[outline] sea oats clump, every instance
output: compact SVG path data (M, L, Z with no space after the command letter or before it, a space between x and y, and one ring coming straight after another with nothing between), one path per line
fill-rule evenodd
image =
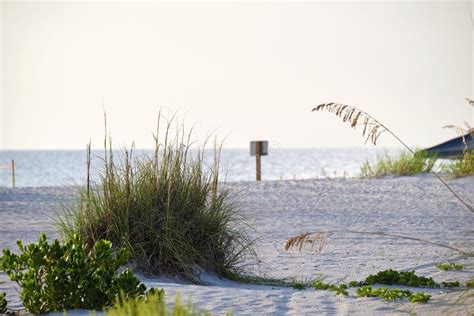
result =
M59 223L60 230L65 238L77 233L89 246L99 239L110 240L115 247L126 247L130 252L133 263L139 270L151 274L175 274L200 283L196 271L201 269L230 277L240 271L239 266L241 259L255 256L251 242L247 235L244 219L239 216L224 183L219 183L219 164L221 147L215 144L214 151L206 151L205 145L199 146L190 141L192 132L185 134L182 126L177 130L175 135L170 135L171 122L166 123L163 142L159 137L159 126L155 138L155 147L154 156L132 157L133 148L125 153L119 164L113 156L111 141L104 140L105 156L102 174L97 183L87 183L86 187L80 189L79 198L67 208ZM211 158L214 163L207 164Z
M312 111L326 111L333 113L337 116L342 118L344 122L350 123L351 127L356 128L359 124L364 126L362 135L365 139L366 144L369 141L376 146L378 139L382 133L386 132L390 134L412 154L415 155L415 152L393 132L383 124L368 113L357 108L356 107L340 103L331 102L321 104L313 108ZM465 201L439 174L432 170L431 173L436 176L439 181L453 194L456 199L466 207L469 211L474 212L474 207Z

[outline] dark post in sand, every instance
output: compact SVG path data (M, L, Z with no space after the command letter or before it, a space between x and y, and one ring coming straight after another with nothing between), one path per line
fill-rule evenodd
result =
M15 188L15 162L13 158L11 161L12 177L12 187Z
M261 156L268 155L268 141L251 141L250 144L250 152L251 156L256 156L256 181L260 181L261 179Z

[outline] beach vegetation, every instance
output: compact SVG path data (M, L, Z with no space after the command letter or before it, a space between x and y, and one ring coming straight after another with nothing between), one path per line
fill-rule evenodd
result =
M410 302L415 303L421 303L423 304L429 301L431 297L431 295L429 295L423 292L418 292L409 296L409 298Z
M378 287L373 287L373 285L388 285L392 286L397 285L420 288L461 287L460 281L436 283L433 279L416 275L413 271L399 271L388 269L368 276L362 281L352 281L345 283L327 283L322 281L321 277L309 282L293 282L293 288L300 290L305 290L309 286L316 290L332 291L337 295L349 296L349 288L356 288L356 297L378 297L388 301L393 301L406 298L413 303L425 303L429 301L431 296L422 291L416 292L396 288ZM474 287L474 281L466 283L466 287Z
M456 287L460 287L461 285L459 281L450 281L446 282L442 282L441 285L446 288Z
M466 151L463 156L458 158L451 162L442 164L441 169L443 172L447 173L450 177L455 178L459 178L467 176L470 176L474 175L474 150Z
M201 146L193 140L193 131L185 132L183 125L172 133L173 119L166 120L159 116L157 130L154 136L154 155L132 157L133 147L123 153L118 161L113 155L112 143L108 136L104 141L104 152L103 169L99 179L94 182L90 180L79 191L78 199L66 208L64 214L58 222L59 229L65 239L77 233L91 247L96 240L105 239L110 240L115 247L125 247L130 251L133 264L136 268L148 274L168 274L181 276L199 284L198 271L203 270L216 273L220 276L232 278L241 272L240 265L242 259L256 256L251 242L246 232L248 227L238 213L224 182L220 182L219 166L221 146L215 140L213 150L206 150L207 138Z
M199 310L194 307L190 300L187 305L182 303L179 293L176 296L172 307L165 303L162 297L159 293L154 293L147 296L145 299L140 297L128 298L121 297L116 300L116 304L112 307L104 309L103 313L106 316L131 316L129 315L138 316L211 316L211 313ZM228 316L232 315L231 313L227 313Z
M387 301L394 301L398 299L408 298L412 303L425 303L430 300L431 296L423 292L412 293L412 292L408 290L404 290L393 288L374 288L370 285L366 285L357 289L356 292L357 297L378 297L383 299Z
M234 281L246 284L261 285L276 287L289 287L297 289L304 289L310 285L310 281L304 280L297 280L294 278L289 277L287 278L274 278L263 276L259 276L252 273L244 273L233 276Z
M456 270L462 270L464 269L464 265L459 263L455 263L451 262L452 263L438 263L434 265L438 268L438 269L443 271Z
M425 151L416 151L414 155L407 151L402 151L396 156L390 156L387 152L383 155L378 156L375 163L371 163L367 160L362 164L360 171L360 178L379 178L385 176L411 176L430 172L433 168L437 158L429 156Z
M130 269L118 270L128 262L129 254L128 250L124 248L114 249L110 241L98 240L90 250L80 237L76 235L71 237L66 243L60 243L57 239L49 244L45 234L41 234L37 243L34 243L24 246L21 241L17 241L19 254L15 254L5 247L0 262L0 270L5 271L9 278L21 287L20 297L25 308L32 313L47 313L51 311L61 311L71 309L89 309L100 310L105 306L111 306L120 292L126 298L137 297L145 295L146 288L134 275Z
M316 280L311 283L311 286L316 290L327 290L335 292L336 295L339 295L348 296L348 290L347 292L348 287L347 285L343 283L339 284L333 284L325 283L320 280Z
M454 162L445 164L442 165L442 170L447 173L454 178L458 178L467 176L474 175L474 150L469 151L467 140L465 136L470 134L471 138L474 138L474 128L470 126L466 121L464 126L454 125L448 125L443 127L454 130L461 139L463 143L463 155L454 160ZM472 100L467 99L470 105L473 106Z
M292 289L301 290L305 290L306 288L306 284L302 282L294 282L292 286L294 288Z
M0 314L6 313L7 311L7 306L6 293L4 292L0 292Z
M397 299L407 298L411 296L412 292L408 290L402 290L394 288L373 288L369 285L365 285L357 289L356 292L357 297L379 297L385 300L389 301L393 301Z
M423 287L424 284L431 283L423 279L413 282L404 280L404 276L408 276L410 279L414 279L412 272L407 275L402 274L401 278L394 277L393 269L388 273L382 271L375 276L370 274L365 280L360 282L352 281L348 283L332 284L323 282L319 279L312 281L311 286L317 290L327 290L335 292L336 295L340 295L349 296L348 288L353 287L357 287L356 292L356 297L377 297L382 298L387 301L394 301L398 299L408 298L412 303L425 303L429 300L431 296L421 292L414 293L408 290L403 290L395 288L373 288L372 285L376 283L390 285L395 284L399 285L414 284L417 285L409 285L415 287Z
M370 285L376 284L391 285L403 285L413 287L422 287L437 288L440 286L432 278L428 278L421 276L416 275L414 271L399 271L388 269L389 270L380 271L376 274L367 276L363 283Z
M359 126L363 126L362 136L365 140L366 144L369 140L372 144L376 145L379 138L383 133L387 133L391 135L410 153L415 157L415 151L410 148L407 144L385 125L383 124L368 113L356 107L331 101L330 103L323 103L313 108L312 111L326 111L332 113L341 118L345 122L349 123L352 128L355 128ZM438 173L431 169L430 171L460 203L470 211L474 213L474 207L463 199Z

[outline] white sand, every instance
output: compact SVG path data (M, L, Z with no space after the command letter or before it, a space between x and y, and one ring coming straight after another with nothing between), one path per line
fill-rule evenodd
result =
M474 260L460 255L454 251L420 242L388 237L353 234L333 234L329 235L322 253L284 251L284 243L288 237L316 230L346 230L373 231L400 234L441 243L474 252L474 214L465 209L437 180L429 176L377 180L302 180L298 181L244 182L229 184L241 213L255 229L251 233L253 237L260 237L256 245L261 261L258 266L248 266L248 270L263 276L274 278L292 277L302 281L322 276L326 282L337 282L363 279L368 275L384 269L416 270L417 274L434 278L437 282L458 280L463 283L474 277ZM461 292L447 289L410 289L415 292L423 290L433 296L428 304L414 304L406 302L387 303L377 298L355 298L354 290L350 290L350 297L335 296L332 292L308 289L303 291L286 288L238 284L203 273L202 279L209 285L203 286L178 283L162 278L154 279L142 278L147 285L164 288L170 301L175 291L179 291L185 301L190 297L197 307L219 314L231 311L236 315L270 314L274 315L295 314L403 314L414 312L421 314L470 314L474 309L473 299L453 304ZM72 191L66 188L8 189L0 188L0 247L15 247L15 240L19 238L33 242L41 229L53 234L54 230L45 216L53 214L54 202L67 200ZM474 178L470 177L449 182L469 203L474 204ZM463 271L439 272L433 264L449 260L466 264ZM6 291L13 308L20 304L11 282L0 283L0 291ZM0 275L0 281L6 281L6 275Z

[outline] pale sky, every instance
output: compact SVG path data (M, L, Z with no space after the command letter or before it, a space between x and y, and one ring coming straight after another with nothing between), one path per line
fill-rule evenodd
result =
M100 147L103 135L103 109L107 110L110 130L116 144L127 145L134 139L138 147L151 147L158 111L163 106L168 113L177 112L190 125L197 122L197 130L202 135L214 129L221 138L226 137L225 147L247 148L249 140L266 139L283 147L363 146L362 132L353 130L330 113L310 113L311 108L322 102L336 101L361 107L387 125L410 145L431 146L456 135L442 127L448 124L473 123L473 108L466 105L465 97L473 97L473 34L469 2L389 2L249 3L95 3L4 2L0 4L1 50L0 149L83 149L90 138L94 147ZM379 139L382 147L396 144L388 135Z

